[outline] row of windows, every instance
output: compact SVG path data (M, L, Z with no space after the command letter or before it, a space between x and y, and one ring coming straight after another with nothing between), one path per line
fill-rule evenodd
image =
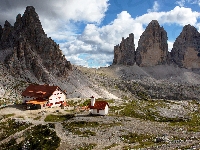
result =
M63 93L58 93L56 94L56 92L54 95L58 95Z
M58 99L61 99L61 97L58 97ZM48 99L51 100L53 99ZM56 99L57 99L57 98L56 97Z

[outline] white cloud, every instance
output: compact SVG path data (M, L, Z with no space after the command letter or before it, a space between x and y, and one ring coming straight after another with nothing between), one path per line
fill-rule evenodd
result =
M81 58L79 58L79 54L77 54L75 55L67 56L66 59L72 61L73 63L73 64L77 65L81 65L85 67L89 67L89 66L87 61Z
M177 4L182 7L185 5L185 0L179 0L181 1L176 1L175 4Z
M175 42L168 41L168 51L171 51L173 47L173 43Z
M137 40L138 40L141 34L144 30L142 24L137 22L132 18L128 12L124 11L119 14L118 14L116 19L112 22L109 24L102 27L98 27L97 25L91 24L87 24L82 34L78 36L76 40L69 42L65 44L61 44L62 49L63 49L69 54L76 54L81 52L84 53L97 53L95 54L101 53L112 54L113 56L113 51L114 45L119 44L121 41L122 37L127 37L130 33L134 33L136 41Z
M43 0L45 1L37 0L33 0L35 1L29 0L11 0L7 1L2 1L0 7L0 25L4 25L5 20L8 20L12 25L15 21L16 15L19 13L23 14L26 7L27 6L34 6L39 16L44 29L48 36L52 37L55 40L62 40L64 39L69 41L73 39L74 39L74 34L78 31L77 26L72 23L77 22L81 22L99 24L102 20L104 17L109 5L107 0L84 0L84 2L81 0L61 0L54 2L56 1Z
M199 18L200 17L200 13L192 10L191 8L188 8L176 6L173 10L166 12L151 12L138 17L135 20L143 24L147 24L152 20L157 20L160 22L158 23L164 24L168 23L169 24L175 24L173 23L183 26L187 24L195 25L197 22L197 18Z
M185 6L186 3L191 4L195 4L196 6L196 4L200 6L200 0L178 0L180 1L176 1L175 4L177 4L182 7Z
M200 0L194 0L194 1L190 3L192 4L198 4L200 7Z
M132 18L128 12L124 11L118 14L116 19L111 22L110 24L100 27L94 24L87 24L82 34L78 36L76 40L66 43L60 47L66 52L66 56L75 55L82 53L88 54L93 59L95 59L91 56L96 56L95 61L97 66L97 62L103 61L105 62L100 64L109 64L113 59L113 53L114 45L121 43L121 38L124 37L126 38L130 33L134 33L135 47L137 48L139 38L144 30L143 25L147 25L152 20L158 20L161 25L168 24L176 24L180 26L183 26L187 24L197 25L197 19L200 15L200 13L193 11L189 8L186 8L177 6L173 10L166 12L150 12L141 16L135 17L137 18ZM168 41L169 52L171 50L173 45L173 41ZM99 57L100 53L101 55L105 54L105 57Z
M158 11L160 6L159 5L157 1L154 1L154 4L152 9L148 9L147 12L157 12Z

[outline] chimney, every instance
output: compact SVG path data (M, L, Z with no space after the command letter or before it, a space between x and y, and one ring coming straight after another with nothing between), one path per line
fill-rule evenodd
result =
M94 106L95 102L95 99L92 95L91 100L91 106Z

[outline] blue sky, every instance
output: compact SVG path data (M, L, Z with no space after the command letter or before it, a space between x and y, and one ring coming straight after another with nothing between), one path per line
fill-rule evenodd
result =
M53 0L10 0L1 0L0 5L0 23L2 26L7 19L12 25L15 21L16 15L19 13L23 14L26 6L30 5L35 7L37 13L39 14L40 20L47 35L56 41L60 46L60 48L63 52L68 60L70 60L72 64L81 65L89 67L96 67L107 66L111 64L113 60L113 47L121 42L121 38L126 37L131 33L133 33L136 47L141 34L144 32L145 28L151 20L158 20L159 24L167 31L168 37L168 46L170 51L176 38L180 33L184 25L190 24L196 27L199 32L200 30L200 0L176 0L172 1L168 0L112 0L62 0L57 1Z

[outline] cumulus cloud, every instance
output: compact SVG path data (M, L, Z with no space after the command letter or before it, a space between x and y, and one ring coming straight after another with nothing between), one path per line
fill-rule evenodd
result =
M200 7L200 0L194 0L194 1L190 3L192 4L198 4ZM193 0L189 0L191 1Z
M193 11L189 8L186 8L177 6L173 10L166 12L149 12L146 14L133 18L131 16L127 11L123 11L117 15L116 19L111 22L110 24L100 27L94 24L87 24L84 30L81 35L80 35L73 41L68 42L62 45L61 46L67 56L74 55L74 53L78 57L81 52L88 55L90 59L107 61L107 63L101 63L104 64L108 64L112 61L113 57L113 50L114 45L121 43L121 38L124 37L126 38L130 33L134 33L135 46L137 47L139 38L144 30L143 26L148 24L152 20L158 20L161 25L168 24L176 24L180 26L183 26L187 24L197 25L197 19L200 15L200 13ZM173 45L173 41L168 41L169 51L171 51ZM92 57L92 55L98 56L98 54L107 54L103 57ZM81 58L84 59L86 58Z
M177 4L182 7L185 5L185 0L179 0L181 1L176 1L175 4Z
M200 17L200 13L192 10L191 8L188 8L176 6L173 10L166 12L153 12L145 14L136 18L135 20L144 24L146 24L150 22L152 20L157 20L162 24L174 24L174 23L178 25L183 26L187 24L195 25L197 23L197 19Z
M148 9L147 12L155 12L159 10L159 5L157 1L155 1L152 9Z
M174 3L177 4L182 7L187 3L190 4L196 4L200 6L200 0L179 0Z
M97 24L101 22L104 17L109 5L107 0L84 0L84 4L82 0L61 0L54 2L56 1L42 0L12 0L6 1L8 0L3 0L1 1L0 10L0 24L3 25L5 21L6 20L7 20L12 24L15 22L16 16L19 13L23 14L26 7L27 6L34 6L36 10L37 14L38 13L44 29L47 34L52 37L56 40L61 40L64 38L67 40L71 40L72 37L73 39L73 33L75 33L77 29L78 30L75 24L71 23L72 22L78 22L93 23Z
M110 65L113 59L113 53L114 45L120 44L122 37L127 37L130 33L134 33L136 42L135 41L136 44L141 34L144 30L143 26L142 24L135 21L127 11L122 11L121 13L116 16L118 17L109 24L101 27L97 26L99 25L91 24L87 24L82 34L77 37L74 41L71 41L66 43L60 44L61 48L67 56L76 55L80 58L79 56L84 53L88 55L88 59L94 64L98 66L103 65ZM69 59L70 61L70 57L66 57Z

